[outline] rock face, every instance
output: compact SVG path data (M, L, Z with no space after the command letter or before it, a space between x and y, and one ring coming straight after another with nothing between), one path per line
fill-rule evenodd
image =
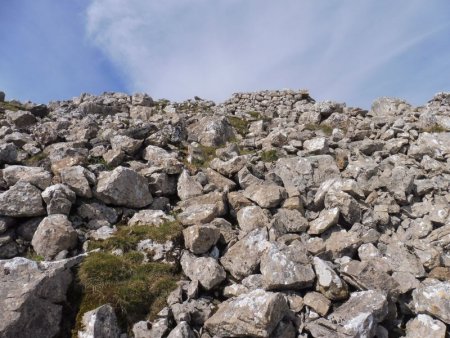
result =
M142 306L152 313L152 322L141 316L119 316L117 298L106 299L94 312L78 313L78 320L85 318L84 328L78 332L80 337L118 337L117 322L126 317L127 331L140 338L211 337L329 338L446 336L450 319L450 192L450 93L439 93L423 106L413 106L398 98L379 98L368 111L333 101L316 102L307 91L282 90L235 94L220 105L197 97L183 102L155 100L146 94L105 93L99 96L84 94L71 100L51 102L47 105L4 101L0 92L0 260L0 301L0 337L65 337L72 328L76 307L64 295L71 278L65 259L95 250L126 263L126 270L115 264L109 275L120 278L139 265L148 263L152 274L172 274L178 281L170 284L158 276L151 279L170 296ZM31 257L48 260L42 264L17 257ZM121 305L134 303L133 293L124 293L132 298ZM108 292L124 291L111 284ZM141 286L134 278L129 285Z
M96 196L102 201L108 204L138 208L141 208L150 204L153 200L151 193L149 192L147 180L133 170L122 167L118 167L111 172L104 172L99 178L96 190Z
M61 304L66 300L66 292L72 280L72 275L69 269L76 263L74 259L52 263L39 263L18 257L11 260L0 261L0 308L0 336L5 338L22 337L36 337L49 338L57 336L60 331L60 324L63 314L63 308Z

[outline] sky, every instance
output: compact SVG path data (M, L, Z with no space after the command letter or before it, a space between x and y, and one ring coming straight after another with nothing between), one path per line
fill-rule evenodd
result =
M0 89L6 93L8 99L46 103L51 100L70 99L83 93L101 94L106 91L145 92L156 99L184 100L196 96L221 102L235 92L271 89L308 89L315 100L332 100L366 108L379 96L400 97L415 105L425 104L437 92L450 90L450 1L442 0L217 0L0 0Z

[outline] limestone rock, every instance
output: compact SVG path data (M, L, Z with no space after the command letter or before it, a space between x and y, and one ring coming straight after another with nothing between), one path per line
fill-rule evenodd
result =
M441 282L433 285L422 286L412 292L414 309L416 313L423 313L428 314L441 320L446 324L450 324L450 282Z
M206 290L212 289L217 286L225 280L226 276L225 270L223 268L216 260L212 258L198 257L189 253L190 252L185 251L181 258L181 264L183 271L190 279L194 281L198 281Z
M123 206L134 208L141 208L150 204L153 200L148 188L147 180L133 170L123 167L118 167L110 172L102 172L99 178L95 193L97 198L108 204Z
M33 247L37 254L42 256L47 260L51 260L59 253L64 250L69 250L74 248L77 244L77 235L66 215L58 214L50 215L42 220L35 232L32 241Z
M113 308L108 304L99 307L91 311L86 312L83 316L82 320L83 326L83 330L78 332L78 338L120 338L120 331L115 313Z
M284 297L278 293L268 292L258 289L245 294L241 295L222 304L214 315L206 321L205 326L208 331L215 335L222 337L243 337L248 336L265 338L269 337L288 310L288 306Z
M41 195L41 191L30 183L19 181L8 190L0 194L0 214L13 217L30 217L44 215L45 211L42 201Z
M212 225L193 225L183 230L184 240L186 248L195 254L202 254L208 251L212 246L216 244L220 236L220 230L216 227Z
M272 208L277 207L286 196L285 189L276 185L252 185L244 190L244 196L248 198L256 203L260 206L264 208Z

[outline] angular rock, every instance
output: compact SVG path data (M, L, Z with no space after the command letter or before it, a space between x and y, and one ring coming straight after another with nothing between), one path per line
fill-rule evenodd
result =
M309 287L312 285L315 279L315 274L310 263L310 259L307 255L306 250L299 242L287 246L283 245L273 245L264 252L261 259L261 271L264 285L266 290L297 290Z
M150 204L153 200L153 199L149 191L147 180L133 170L123 167L118 167L110 172L102 172L99 178L95 193L96 197L107 204L111 204L133 208L141 208Z
M143 225L150 225L159 226L167 222L172 222L176 219L172 216L167 214L160 210L141 210L134 214L132 218L128 222L128 226Z
M426 337L445 338L446 336L446 328L445 324L438 320L436 320L429 316L425 314L420 314L415 318L410 320L406 325L406 338L422 338Z
M260 228L266 227L269 225L269 221L270 213L263 209L258 206L248 206L239 210L237 214L237 220L240 228L245 232L249 232L255 229Z
M222 304L214 315L206 321L205 326L208 331L220 337L255 337L268 338L275 328L288 311L288 306L284 297L278 293L268 292L258 289L245 294L241 295Z
M212 246L216 244L220 236L220 229L212 225L193 225L183 230L184 239L185 247L189 250L195 254L202 254L207 252Z
M78 238L76 231L73 229L72 224L68 219L66 215L58 214L50 215L42 220L33 236L32 245L36 253L42 256L47 260L51 260L59 253L64 250L70 250L76 247Z
M422 313L430 315L441 320L446 324L450 324L450 282L441 282L434 284L417 288L419 289L414 290L412 294L415 313Z
M5 338L32 337L52 338L62 333L60 326L63 315L63 308L61 304L66 300L66 293L72 280L71 267L80 261L78 258L63 261L38 263L21 257L17 257L13 259L0 261L0 309L0 336Z
M108 304L99 307L91 311L86 312L83 316L82 320L83 328L81 331L78 331L78 338L120 338L120 331L115 313L113 308Z
M314 268L317 278L316 290L320 292L330 300L340 300L345 299L349 296L348 286L330 266L326 261L324 261L318 257L314 257L313 262Z
M178 181L177 188L178 195L181 200L185 200L193 197L201 195L203 192L203 188L201 184L192 177L189 174L187 170L183 170L179 177Z
M253 201L263 208L273 208L278 206L285 197L286 199L286 193L285 189L276 185L252 185L245 189L243 195Z
M52 177L50 173L44 169L40 167L31 167L16 165L11 165L3 169L3 177L9 187L15 184L20 180L21 181L27 182L43 190L51 185Z
M42 202L41 191L30 183L19 181L8 190L0 194L0 214L5 216L18 217L30 217L44 215L46 213Z
M182 256L180 262L184 273L193 281L198 281L206 290L210 290L222 283L226 279L226 275L225 271L221 265L213 258L197 257L185 251Z
M72 167L65 168L60 171L61 181L72 189L77 195L81 197L90 198L94 195L92 195L91 185L95 185L96 181L95 175L90 172L81 166L76 166Z
M224 268L235 278L240 280L256 272L261 260L261 255L269 246L267 229L255 229L249 233L228 249L228 250L222 257L220 261Z
M319 235L327 230L331 227L337 224L339 218L340 212L339 207L334 208L322 210L317 218L310 222L309 227L308 233L312 235Z

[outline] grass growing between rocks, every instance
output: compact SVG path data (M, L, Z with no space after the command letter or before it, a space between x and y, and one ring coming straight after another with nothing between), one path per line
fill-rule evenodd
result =
M422 132L434 133L438 133L449 132L450 130L440 125L436 125L426 128L423 129Z
M234 116L228 116L227 118L232 126L236 131L239 134L244 137L248 133L249 129L249 122L244 119Z
M21 104L13 101L6 101L4 102L0 102L0 111L4 111L3 112L7 110L14 111L23 110L24 108Z
M183 227L178 221L173 221L171 222L166 222L159 226L159 227L152 225L119 226L117 232L111 238L101 241L91 241L89 244L89 250L96 249L109 250L120 249L126 252L134 250L139 242L146 239L151 239L157 242L165 242L169 240L177 242L181 239Z
M177 267L167 264L155 262L143 262L144 254L134 251L130 251L121 256L117 256L110 253L100 252L90 254L81 265L77 275L83 291L81 298L80 308L78 313L74 332L81 329L83 314L104 304L110 304L115 310L122 328L130 329L132 324L147 317L154 318L159 311L165 306L168 294L176 287L176 283L180 278Z
M305 129L312 131L320 131L324 133L325 135L330 136L332 133L333 129L330 125L324 124L318 124L310 123L305 125Z
M47 159L48 155L46 154L42 151L42 152L28 158L24 161L26 165L31 166L36 166L46 159Z
M278 159L278 155L276 150L269 150L265 151L262 151L260 155L262 161L265 162L273 162L277 160Z
M181 245L182 239L182 225L177 221L170 221L158 226L153 225L119 226L117 232L111 238L101 241L91 241L88 249L100 249L100 251L92 253L82 262L78 271L77 278L81 289L80 296L80 304L73 335L82 328L82 320L83 314L104 304L109 304L114 307L121 326L124 330L130 330L133 323L148 318L153 319L160 310L165 306L168 294L176 288L176 283L181 277L179 266L160 262L144 261L144 254L136 250L137 245L141 240L150 239L157 242L165 242L170 240ZM111 251L119 248L123 251L123 255L113 255Z

